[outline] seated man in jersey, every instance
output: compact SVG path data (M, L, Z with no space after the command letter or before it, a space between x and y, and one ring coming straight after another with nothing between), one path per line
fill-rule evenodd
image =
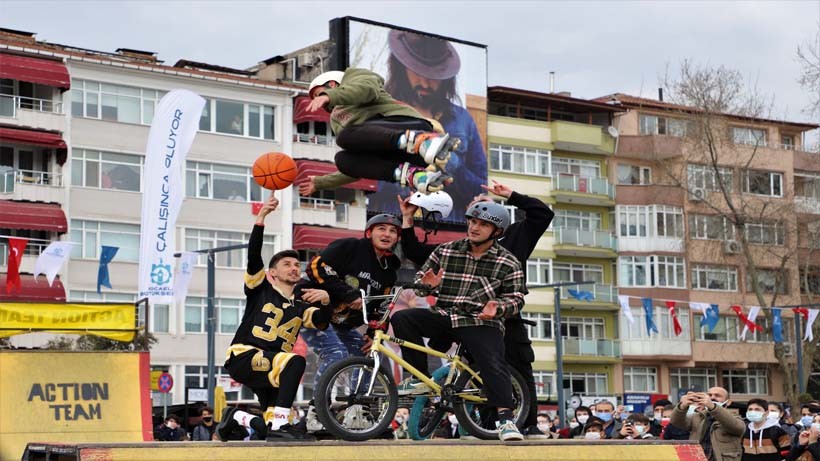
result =
M288 422L293 401L306 366L304 358L291 352L301 327L324 329L328 326L329 314L317 306L327 306L330 300L327 292L319 289L304 289L295 298L294 287L301 277L298 255L293 249L275 253L266 272L261 255L265 217L277 208L279 201L271 194L258 213L248 244L248 263L244 289L247 299L244 315L227 353L225 368L233 379L253 389L264 412L264 420L232 407L227 408L216 430L221 440L234 439L237 432L243 433L242 427L252 429L254 439L263 439L266 435L268 441L304 439L304 435L295 431Z

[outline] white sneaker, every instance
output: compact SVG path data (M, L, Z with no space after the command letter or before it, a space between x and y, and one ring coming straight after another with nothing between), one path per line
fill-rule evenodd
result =
M399 383L397 387L398 393L399 396L412 395L421 395L433 392L432 390L427 384L412 377L408 377Z
M370 413L360 404L355 404L345 409L342 421L345 427L351 429L366 429L372 426L372 422L370 417Z
M520 441L524 439L523 435L522 435L513 421L508 421L499 426L499 439L502 441Z
M306 430L309 432L316 432L324 430L324 426L322 424L319 420L314 406L309 406L305 416Z

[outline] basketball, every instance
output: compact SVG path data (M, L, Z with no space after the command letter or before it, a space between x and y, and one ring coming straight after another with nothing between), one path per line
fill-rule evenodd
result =
M271 190L278 190L286 188L291 185L296 177L297 171L297 167L293 159L289 156L285 154L276 152L270 152L261 155L256 160L253 165L252 171L254 179L261 187Z

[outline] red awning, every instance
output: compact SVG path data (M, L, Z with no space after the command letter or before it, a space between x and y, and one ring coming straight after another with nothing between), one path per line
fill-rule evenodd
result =
M6 54L0 54L0 78L16 80L46 85L60 88L64 90L70 89L70 79L68 71L65 65L61 62L43 59Z
M326 162L309 160L296 160L298 173L293 183L299 184L307 180L307 176L319 176L339 172L334 164ZM361 179L351 183L341 186L344 188L362 190L368 192L375 192L377 189L377 181L369 179Z
M0 275L0 302L16 301L33 302L66 302L65 289L59 278L55 279L54 284L50 287L45 276L40 276L36 282L33 275L21 274L21 289L11 294L6 294L6 279L7 275L4 273Z
M293 120L295 124L312 121L329 123L330 119L330 113L324 110L313 112L308 112L308 106L310 103L310 98L307 96L300 96L294 99L294 109Z
M55 133L11 128L0 128L0 141L49 147L57 149L67 149L67 145L60 135Z
M430 244L439 244L461 239L466 237L466 231L444 231L440 230L435 234L430 234L427 243ZM416 226L414 230L420 242L424 240L424 231L420 227Z
M323 249L336 240L346 238L362 238L364 235L363 231L357 230L341 229L317 226L301 225L295 225L293 236L293 248L298 250L303 249Z
M67 232L67 220L65 215L59 204L20 202L9 200L0 200L0 228L7 229L18 229L41 230L53 232L63 233Z

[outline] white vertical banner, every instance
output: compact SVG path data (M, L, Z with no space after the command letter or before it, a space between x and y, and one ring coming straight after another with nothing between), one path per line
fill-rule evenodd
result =
M749 311L747 315L749 322L754 323L756 318L760 312L761 306L750 306ZM749 325L744 325L744 327L739 338L743 341L745 341L746 334L749 329Z
M190 282L193 274L193 270L197 260L198 253L190 252L183 252L181 255L174 282L174 298L176 302L184 303L186 298Z
M808 309L808 317L806 321L806 327L805 334L803 340L806 341L813 341L813 333L812 328L820 310L816 309Z
M166 94L157 106L148 137L144 170L138 298L148 297L151 303L171 303L174 298L174 272L175 226L184 195L183 173L186 156L194 140L205 101L202 97L188 90L176 89Z
M35 281L40 274L45 274L49 285L52 286L55 278L60 269L70 254L74 242L62 241L56 241L49 244L47 248L40 254L35 263L33 274Z
M634 324L634 319L629 303L629 296L625 295L618 295L618 298L621 309L622 314L627 318L630 324Z

